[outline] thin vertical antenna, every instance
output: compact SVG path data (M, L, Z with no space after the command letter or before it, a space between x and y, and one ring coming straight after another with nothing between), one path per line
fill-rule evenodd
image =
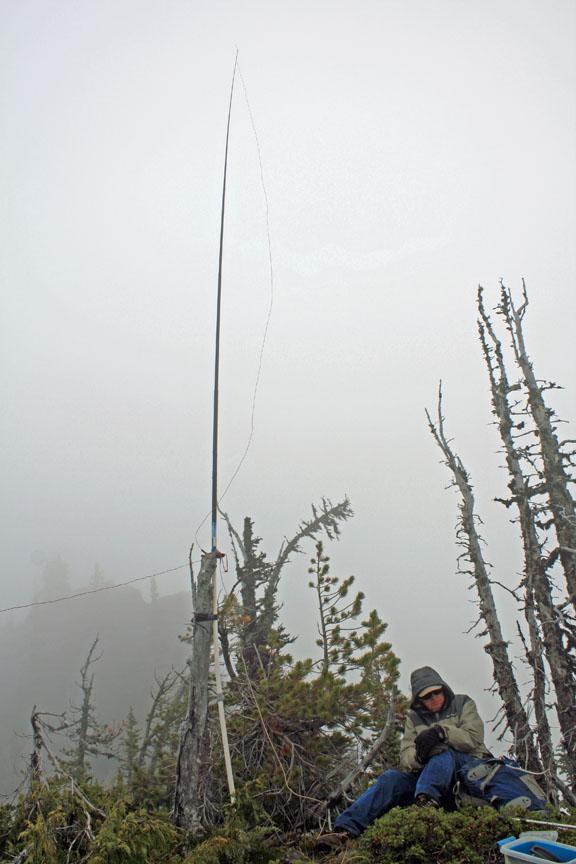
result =
M221 305L222 273L224 229L226 187L227 165L230 124L232 103L238 56L238 50L236 52L230 95L227 125L222 196L220 233L218 277L215 353L214 396L213 419L213 451L212 474L212 510L211 533L211 549L214 554L217 550L217 527L218 505L217 485L218 473L218 424L219 390L220 333Z
M236 52L231 88L227 124L222 196L219 255L217 305L215 351L213 434L212 497L211 551L214 561L213 594L213 653L216 695L228 786L231 802L235 801L235 787L232 769L224 706L224 698L220 670L218 616L218 561L217 538L218 499L217 488L218 448L218 413L220 334L222 271L225 205L227 165L231 110L238 56L238 50Z

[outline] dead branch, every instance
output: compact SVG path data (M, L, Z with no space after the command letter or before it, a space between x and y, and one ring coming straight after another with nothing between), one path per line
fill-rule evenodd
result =
M70 784L71 791L83 804L90 812L98 815L102 818L106 818L106 813L93 804L87 797L77 783L73 776L66 770L47 744L46 740L42 733L42 723L37 712L34 711L31 718L31 722L33 729L35 745L41 747L46 753L49 760L57 775L66 779Z

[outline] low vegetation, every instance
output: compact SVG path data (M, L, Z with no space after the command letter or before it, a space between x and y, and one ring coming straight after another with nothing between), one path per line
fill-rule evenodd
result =
M327 864L488 864L502 862L496 841L532 828L543 829L540 825L532 826L518 817L501 815L490 807L468 808L453 812L412 807L393 810L377 821L363 836L335 855L320 857L314 850L315 832L279 832L259 803L257 788L241 789L236 807L228 807L222 824L190 844L184 833L172 824L169 811L160 809L152 811L138 806L120 781L107 789L92 781L80 784L84 801L61 779L53 778L34 788L12 805L0 807L0 861L33 864L169 864L291 864L321 861ZM576 831L561 831L561 843L576 844ZM576 813L550 816L566 824L576 824ZM86 801L92 802L93 810L87 808Z

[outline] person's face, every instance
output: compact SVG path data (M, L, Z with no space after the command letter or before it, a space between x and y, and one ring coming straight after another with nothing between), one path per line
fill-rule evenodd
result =
M427 710L433 713L438 713L444 705L445 701L445 697L442 689L440 688L433 691L421 698Z

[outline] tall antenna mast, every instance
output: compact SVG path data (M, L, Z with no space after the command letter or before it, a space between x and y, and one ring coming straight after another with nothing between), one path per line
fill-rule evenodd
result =
M238 55L236 51L230 94L227 124L221 211L217 302L215 348L214 400L213 405L213 440L212 485L211 538L211 553L215 560L213 588L213 651L216 691L222 740L228 785L231 801L235 800L235 788L230 755L224 707L224 700L220 669L218 619L218 577L217 560L219 556L217 545L218 490L218 423L219 389L220 337L223 247L227 166L231 111Z
M214 554L217 550L217 526L218 504L217 484L218 476L218 431L220 336L221 308L222 278L223 248L226 188L227 166L231 112L238 53L237 50L235 60L230 95L227 124L222 194L220 230L217 301L215 345L215 363L213 413L212 484L211 536L211 550Z

